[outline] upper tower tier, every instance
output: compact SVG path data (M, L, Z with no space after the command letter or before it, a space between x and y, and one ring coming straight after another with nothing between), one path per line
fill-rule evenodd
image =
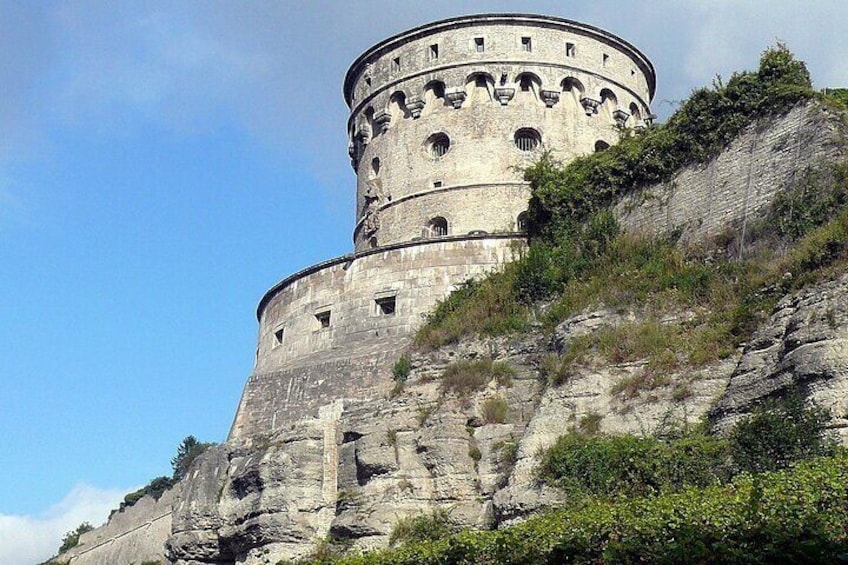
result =
M529 192L520 170L534 161L542 150L549 150L564 161L615 144L621 127L641 127L652 117L649 105L655 91L655 72L649 60L631 44L601 29L569 20L538 15L500 14L459 17L424 25L386 39L363 53L350 67L344 81L344 97L351 110L348 125L350 159L357 175L356 225L353 238L357 250L422 238L473 233L521 231L520 213L526 208Z

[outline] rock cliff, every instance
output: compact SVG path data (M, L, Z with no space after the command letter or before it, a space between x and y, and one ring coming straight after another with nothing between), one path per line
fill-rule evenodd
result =
M706 417L717 431L724 431L760 401L797 386L834 414L833 425L848 440L848 274L785 296L748 343L724 359L707 366L670 375L666 385L622 395L615 386L640 371L645 363L581 364L558 386L550 385L543 376L546 357L564 354L575 337L640 317L638 311L585 310L560 324L551 335L538 328L520 336L467 341L432 352L412 354L412 369L402 391L366 400L338 400L321 407L317 417L306 417L272 433L214 447L201 457L185 479L157 503L146 500L82 538L83 545L62 557L73 565L118 564L154 560L182 565L269 565L306 555L320 539L345 540L357 549L385 545L399 518L438 508L447 510L461 527L486 528L515 521L545 506L562 502L561 494L540 486L533 477L540 450L570 430L587 426L608 433L650 434L666 426L702 421ZM644 189L618 205L617 213L627 229L659 233L676 229L689 243L715 234L730 226L744 230L782 191L792 188L798 171L844 159L846 125L815 102L797 107L784 117L752 125L721 155L705 166L686 168L669 183ZM511 366L510 374L463 393L447 390L440 381L444 370L458 360L496 362ZM661 322L685 324L685 311ZM144 532L146 546L140 549L138 532ZM494 403L506 409L491 413Z

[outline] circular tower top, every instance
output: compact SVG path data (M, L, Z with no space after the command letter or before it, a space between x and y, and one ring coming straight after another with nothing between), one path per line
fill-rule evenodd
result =
M521 14L488 14L452 18L417 27L384 40L361 54L350 67L344 80L344 97L351 110L348 125L350 161L357 175L357 199L354 241L357 250L424 238L522 231L522 216L529 194L521 170L536 160L542 150L549 150L565 161L616 143L622 128L639 128L651 117L650 106L656 83L654 68L646 56L628 42L598 28L562 18Z

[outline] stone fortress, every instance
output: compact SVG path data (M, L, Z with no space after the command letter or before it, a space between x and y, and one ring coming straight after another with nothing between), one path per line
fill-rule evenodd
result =
M653 119L649 105L655 91L656 78L652 63L630 43L596 27L556 17L516 14L461 16L427 24L391 37L366 50L349 68L344 81L344 98L351 110L347 126L351 164L357 176L354 252L308 268L281 281L267 292L258 305L259 334L255 368L245 388L229 437L232 441L270 433L340 398L369 399L385 393L392 385L388 368L433 306L459 284L507 262L523 239L523 215L530 193L521 171L547 149L564 161L605 148L617 141L620 127L638 128Z
M182 481L157 500L149 495L111 517L105 525L81 536L79 545L59 558L70 565L119 565L148 562L178 565L272 565L309 554L318 540L344 539L356 550L385 546L398 519L442 508L463 528L497 528L568 500L534 480L538 454L585 418L598 418L601 433L642 435L672 420L693 423L710 417L722 430L760 401L798 382L818 404L831 410L834 428L848 442L848 274L784 298L745 348L706 367L668 375L670 383L684 383L689 393L680 399L673 384L624 401L612 392L615 385L641 371L639 362L582 367L560 386L546 386L539 372L540 359L562 353L566 343L601 327L618 325L629 314L605 309L578 313L548 332L464 341L432 352L413 352L413 370L402 394L391 396L391 368L428 312L459 283L502 265L524 241L522 217L530 193L520 170L547 149L564 162L618 141L620 128L638 128L649 121L656 76L649 61L630 44L599 29L564 19L527 15L484 15L453 18L412 29L375 45L353 62L344 82L351 161L358 179L353 253L304 269L275 285L258 303L259 336L255 367L245 387L228 441L206 450ZM848 157L848 128L842 116L812 100L750 125L710 162L684 167L669 181L639 188L616 204L613 211L624 231L657 235L675 232L681 242L702 242L760 219L780 194L797 188L804 171L824 171ZM443 394L438 377L456 360L484 356L516 370L509 386L493 382L467 399ZM482 403L499 396L509 408L503 422L485 422L479 417ZM502 468L499 450L508 441L516 446L514 466Z

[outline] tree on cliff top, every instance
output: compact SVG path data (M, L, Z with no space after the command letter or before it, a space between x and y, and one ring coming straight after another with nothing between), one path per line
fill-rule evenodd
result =
M171 460L174 481L178 481L186 476L194 461L207 449L214 444L199 442L195 436L189 435L183 439L178 448L177 455Z

